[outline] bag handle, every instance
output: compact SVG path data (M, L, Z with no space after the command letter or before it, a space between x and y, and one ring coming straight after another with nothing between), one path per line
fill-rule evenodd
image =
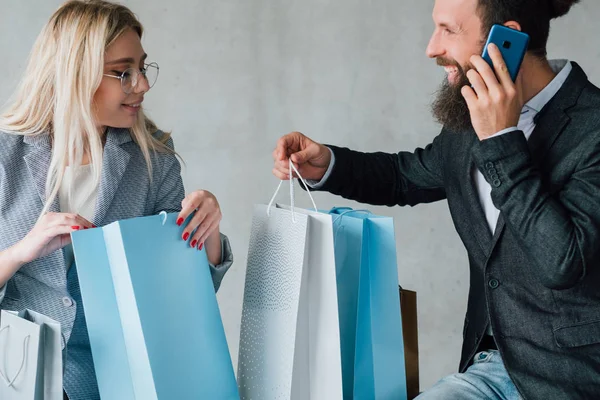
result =
M28 334L23 341L23 355L20 367L15 376L11 381L8 377L8 373L4 374L0 368L0 375L4 380L8 387L12 387L14 383L20 375L23 369L27 355L27 351L30 337ZM8 325L1 329L0 330L0 334L6 330L7 332L11 325ZM4 367L6 363L6 353L3 362ZM3 368L6 370L6 367Z
M162 219L162 225L164 226L168 218L168 215L166 211L161 211L159 214L159 215Z
M354 210L354 209L347 207L340 207L338 208L333 208L329 213L335 213L335 217L334 217L332 222L334 226L337 221L342 219L345 215L353 213L360 213L373 214L369 210L363 209ZM334 236L334 240L337 239L337 235L341 226L343 225L339 224L335 227Z
M354 210L350 207L334 207L330 209L329 214L336 214L338 215L344 212L348 211L352 211Z
M290 159L289 162L289 173L290 189L291 207L292 217L293 223L296 223L294 207L294 197L295 199L294 191L293 172L295 172L298 177L304 185L312 203L315 212L318 212L318 210L314 200L310 192L308 185ZM279 184L267 207L267 216L271 217L270 216L270 211L276 197L283 183L283 179Z

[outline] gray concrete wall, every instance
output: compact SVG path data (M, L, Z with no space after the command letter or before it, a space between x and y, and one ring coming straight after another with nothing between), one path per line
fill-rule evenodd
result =
M367 151L409 150L426 145L440 130L429 115L428 103L445 73L423 54L433 27L431 16L433 1L288 0L284 1L249 0L189 1L123 0L137 13L148 31L143 41L150 60L159 62L162 73L156 86L146 97L145 109L164 130L172 130L176 146L187 163L183 173L186 189L204 188L216 193L224 211L222 230L230 236L237 260L225 280L218 297L234 363L237 357L246 257L253 203L267 203L278 182L271 174L271 152L279 136L297 129L320 141ZM457 370L463 320L469 283L466 253L453 228L445 202L411 208L372 208L377 213L395 217L400 283L418 292L421 386L426 389L443 376ZM11 95L36 35L61 0L28 1L0 0L0 103ZM549 48L550 58L569 58L580 63L593 81L600 84L600 41L595 33L600 19L600 2L585 1L562 20L554 21ZM319 208L355 204L320 192L315 196ZM302 206L309 206L304 193L298 192L298 200ZM283 193L279 201L288 201Z

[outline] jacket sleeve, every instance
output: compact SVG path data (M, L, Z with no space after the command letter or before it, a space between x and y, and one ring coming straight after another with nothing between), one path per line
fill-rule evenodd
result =
M519 130L479 142L473 149L473 155L479 169L492 187L491 196L494 204L501 212L509 229L520 238L519 242L534 264L544 285L552 289L565 289L575 285L600 262L600 157L600 143L586 149L579 158L579 162L562 188L558 193L551 194L541 178L540 173L532 161L527 142L522 131Z
M323 190L356 201L374 205L401 206L438 201L446 198L443 170L442 151L444 133L440 133L426 148L418 148L413 152L401 152L394 154L380 152L376 153L364 153L329 145L335 156L335 163L327 180L320 185L318 190Z

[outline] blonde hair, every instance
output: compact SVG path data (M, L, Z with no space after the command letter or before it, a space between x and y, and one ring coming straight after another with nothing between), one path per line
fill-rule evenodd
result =
M101 82L103 75L105 50L128 29L132 29L142 38L143 27L136 17L127 7L101 0L73 0L65 3L56 11L38 37L29 58L28 65L19 87L14 95L14 101L0 117L0 129L9 133L31 136L50 135L52 142L52 157L46 183L46 204L40 215L44 215L57 196L64 177L67 165L76 167L81 165L84 153L89 153L96 189L100 183L103 154L103 144L94 119L93 106L93 97ZM152 172L151 152L157 151L174 153L165 144L168 134L159 140L154 137L158 127L140 110L135 124L130 130L132 138L140 147L145 159L150 177ZM73 181L68 183L70 197Z

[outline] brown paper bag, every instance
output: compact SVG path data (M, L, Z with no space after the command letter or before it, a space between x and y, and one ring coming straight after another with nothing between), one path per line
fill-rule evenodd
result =
M400 295L402 324L404 345L406 372L407 388L408 400L414 399L419 393L419 368L418 345L417 305L417 297L416 292L403 289L400 286Z

